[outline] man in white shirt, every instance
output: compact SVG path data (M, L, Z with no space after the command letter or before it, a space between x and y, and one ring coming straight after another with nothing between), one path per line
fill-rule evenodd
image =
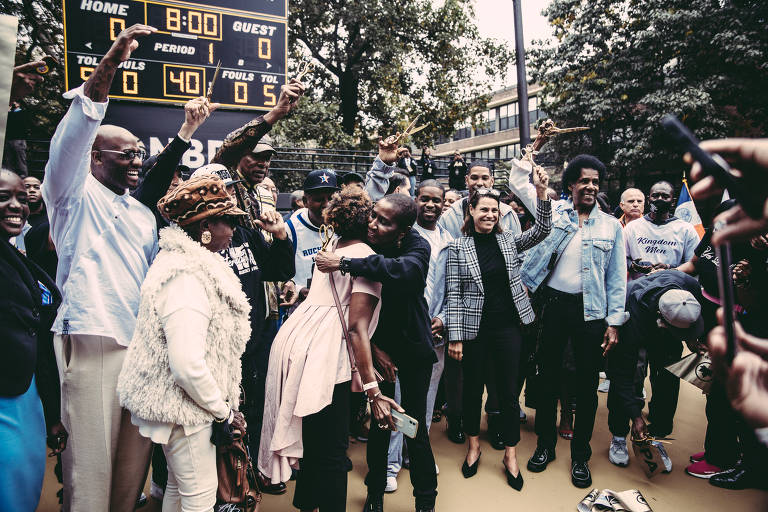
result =
M309 287L309 280L311 280L314 262L314 256L320 249L322 245L320 229L323 223L322 212L333 194L338 190L337 175L332 169L311 171L305 179L303 187L305 207L296 211L287 222L288 228L288 235L294 247L295 263L296 272L294 278L300 297L305 297Z
M143 155L136 137L122 127L101 125L108 104L107 95L116 71L138 45L137 38L157 31L145 25L134 25L121 32L84 85L64 95L73 102L52 139L42 194L48 208L51 236L58 252L57 283L63 294L63 301L52 329L56 333L54 345L62 381L62 422L69 433L68 449L63 452L64 511L132 511L145 481L151 444L130 421L130 414L119 406L116 390L117 379L135 326L141 284L158 249L155 217L150 210L132 197L126 189L137 186Z
M671 184L665 181L660 181L652 186L649 193L650 210L648 214L626 225L624 229L629 279L634 279L647 274L653 270L675 268L690 260L700 240L695 228L689 223L673 216L674 200L674 190Z

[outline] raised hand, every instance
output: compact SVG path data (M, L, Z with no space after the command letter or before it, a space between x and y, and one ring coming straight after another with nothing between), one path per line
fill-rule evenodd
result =
M206 97L201 96L193 99L187 102L184 107L185 115L185 120L179 132L180 136L185 139L190 139L195 132L208 118L213 111L220 107L220 103L210 103Z
M534 187L536 188L537 195L539 199L543 200L547 200L547 192L549 181L549 175L546 170L542 166L535 166L532 174Z
M298 106L300 98L304 95L306 89L304 85L295 79L291 79L288 84L281 86L281 90L276 104L271 111L264 115L264 120L272 125L281 119Z
M139 44L137 38L151 34L158 30L150 25L135 24L120 32L112 45L104 57L107 60L117 64L128 60L132 52L138 48Z
M10 102L19 101L33 92L35 87L44 80L43 76L36 71L38 67L47 65L44 61L34 61L14 67L13 72L10 98Z
M379 139L378 143L379 149L378 157L387 165L392 165L398 160L398 141L400 134L398 133L385 139Z

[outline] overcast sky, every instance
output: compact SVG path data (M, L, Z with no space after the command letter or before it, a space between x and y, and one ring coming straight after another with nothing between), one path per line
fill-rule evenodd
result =
M478 26L481 36L497 38L508 43L510 49L514 49L514 21L512 0L475 0L475 12ZM526 50L531 46L531 42L536 39L548 39L551 35L551 29L546 18L540 13L548 4L550 0L520 0L523 18L523 32ZM493 88L499 88L514 85L516 81L514 66L510 66L506 79L501 79L494 81Z
M514 47L514 28L512 0L475 0L475 8L478 26L481 36L503 39L509 42L510 46ZM521 0L523 23L523 31L526 47L535 39L545 39L552 34L546 18L540 12L549 4L548 0Z

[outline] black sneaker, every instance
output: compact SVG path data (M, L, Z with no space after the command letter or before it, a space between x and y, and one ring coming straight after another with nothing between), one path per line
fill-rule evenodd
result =
M363 508L363 512L383 512L383 496L375 496L367 495L365 503Z
M579 488L585 488L592 485L591 473L589 469L587 461L572 461L571 476L573 485Z
M447 416L447 433L448 437L453 443L462 444L467 440L463 431L463 424L461 416Z
M527 466L528 470L536 473L544 471L549 463L556 459L554 449L550 449L537 446L536 450L529 460Z

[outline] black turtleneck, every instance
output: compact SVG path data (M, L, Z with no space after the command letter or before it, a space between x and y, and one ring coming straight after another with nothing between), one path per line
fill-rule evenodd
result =
M474 232L473 237L475 244L482 280L484 292L483 322L491 321L495 323L510 318L510 313L516 313L510 287L509 278L504 257L499 247L495 233L483 234Z

